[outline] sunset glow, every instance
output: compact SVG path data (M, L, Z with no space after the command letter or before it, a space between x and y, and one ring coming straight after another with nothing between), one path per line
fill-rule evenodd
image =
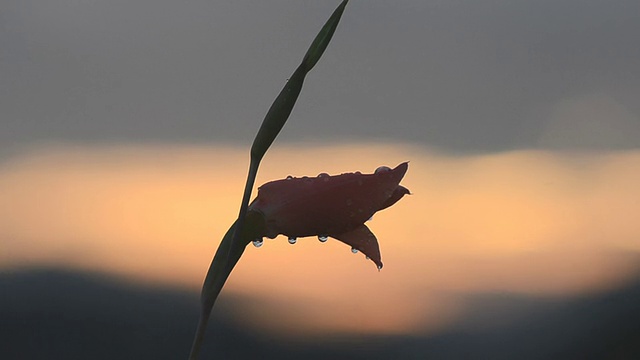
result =
M417 147L367 144L326 147L302 145L276 148L266 156L256 184L286 177L355 171L371 172L378 166L410 161L409 171L402 183L413 193L389 209L378 213L368 225L378 237L385 268L380 272L360 254L353 255L345 245L333 240L323 244L310 237L291 247L283 237L267 241L260 249L249 246L222 293L251 295L261 302L261 307L249 307L240 316L253 326L285 332L320 333L331 331L385 333L405 333L436 330L452 322L463 308L464 295L482 292L509 292L543 296L563 296L603 290L636 273L640 251L640 229L636 219L640 209L640 152L576 153L525 151L478 156L446 156ZM55 266L109 273L140 281L167 284L198 290L220 239L237 214L248 161L247 151L228 147L56 147L44 148L0 164L0 268Z

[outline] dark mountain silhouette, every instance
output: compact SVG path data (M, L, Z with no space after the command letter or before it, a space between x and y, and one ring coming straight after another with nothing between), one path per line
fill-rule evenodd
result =
M209 330L202 359L410 359L640 359L640 281L634 281L615 291L566 300L543 300L505 294L482 294L469 299L469 311L464 320L438 335L405 337L341 336L304 341L268 336L242 326L230 315L241 310L228 311L234 307L260 300L230 296L222 297L214 312L214 320ZM4 360L67 359L186 359L198 316L198 294L191 292L124 282L102 275L47 269L7 272L0 274L0 358Z

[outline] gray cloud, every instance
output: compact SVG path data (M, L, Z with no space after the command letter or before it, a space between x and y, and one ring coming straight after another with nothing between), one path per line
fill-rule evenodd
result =
M640 144L640 69L637 65L640 1L549 1L527 0L505 1L374 1L351 1L333 41L317 68L311 73L290 122L278 140L346 141L350 139L402 140L450 151L496 151L520 148L637 148ZM304 2L289 0L254 2L245 0L176 2L165 0L104 1L50 0L9 0L0 5L0 153L16 146L45 141L200 142L250 142L267 109L338 1ZM580 115L591 114L584 125Z

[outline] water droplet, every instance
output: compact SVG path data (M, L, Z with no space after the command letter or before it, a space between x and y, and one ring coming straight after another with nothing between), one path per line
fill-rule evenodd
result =
M352 247L351 250L352 253L357 254L358 252L358 250L354 247Z
M371 260L369 256L365 256L366 260Z
M263 244L263 240L262 238L258 238L252 241L253 245L257 248L261 247Z
M323 243L327 241L328 240L328 236L326 235L319 235L318 238L319 241Z
M372 215L371 217L370 217L365 221L372 221L373 217Z
M391 170L392 169L387 166L381 166L377 168L374 173L377 174L379 173L391 171Z
M286 178L286 180L290 180L294 178L292 175L288 175Z
M316 176L320 178L328 177L331 176L327 173L321 173Z
M383 266L382 265L378 265L377 268L379 271L381 270Z
M297 242L297 238L295 237L289 237L288 240L289 243L293 245L294 244Z

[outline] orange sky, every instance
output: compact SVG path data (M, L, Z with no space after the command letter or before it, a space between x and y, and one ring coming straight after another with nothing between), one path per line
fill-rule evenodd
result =
M523 293L538 296L563 296L611 288L637 270L640 240L637 216L640 212L640 151L579 154L525 151L479 156L446 156L416 146L365 144L345 146L278 146L267 154L258 177L257 184L283 177L354 171L372 172L379 165L393 166L410 159L410 168L402 183L414 193L378 215L368 224L380 241L384 269L380 272L360 254L353 255L347 246L334 240L323 245L314 239L302 239L293 247L281 236L258 249L250 246L233 273L223 292L247 294L261 299L264 306L245 309L242 315L254 326L283 331L320 333L327 330L399 333L440 328L461 313L460 295L490 291ZM166 283L198 290L220 238L237 214L248 158L247 151L228 147L178 147L158 146L80 147L61 146L38 149L0 164L0 268L52 265L107 272L138 280Z

